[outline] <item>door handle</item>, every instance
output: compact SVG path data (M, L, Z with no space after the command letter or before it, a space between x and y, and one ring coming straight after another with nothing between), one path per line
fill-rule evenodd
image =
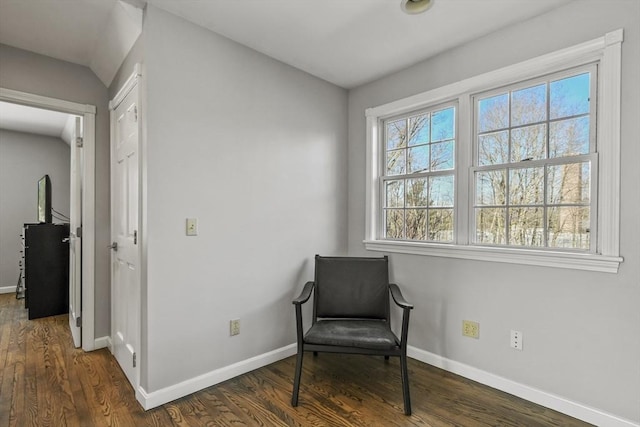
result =
M107 246L108 248L113 250L116 251L118 250L118 246L117 242L113 242L111 245Z

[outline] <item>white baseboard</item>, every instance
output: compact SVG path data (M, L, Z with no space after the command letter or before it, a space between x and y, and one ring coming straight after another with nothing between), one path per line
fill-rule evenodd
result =
M149 393L139 386L136 392L136 398L146 411L148 410L174 400L235 377L259 368L296 354L296 344L289 345L233 364L201 375L174 385Z
M100 349L103 348L111 348L111 338L108 336L104 336L102 337L96 338L94 341L94 350Z
M16 291L16 286L14 285L12 286L6 286L0 287L0 294L13 293L17 292Z
M410 357L483 384L557 411L598 426L617 427L640 427L637 423L567 399L496 375L462 363L413 347L409 346L406 354Z
M499 376L479 369L414 347L408 346L408 356L412 358L448 371L491 387L576 418L599 426L616 427L640 427L640 424L570 400ZM211 386L267 365L296 354L296 344L289 345L213 371L168 387L149 393L140 386L136 391L136 398L146 411ZM111 341L109 337L104 337L96 340L96 349L101 343L102 347L111 346Z

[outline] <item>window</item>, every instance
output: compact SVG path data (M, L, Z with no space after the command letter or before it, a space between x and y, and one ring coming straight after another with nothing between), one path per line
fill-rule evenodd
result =
M474 96L474 143L475 159L473 173L475 192L474 204L474 233L472 241L476 244L502 245L538 248L568 249L578 251L595 251L595 241L590 238L597 225L591 212L596 212L597 196L591 183L595 181L597 166L595 135L596 67L590 66L518 85Z
M446 242L453 242L454 173L455 135L455 106L448 106L443 108L433 109L412 115L398 117L385 121L385 175L382 180L384 195L384 237L388 239Z
M370 250L613 272L618 272L619 258L620 68L622 29L592 41L397 101L367 110L367 201L365 247Z

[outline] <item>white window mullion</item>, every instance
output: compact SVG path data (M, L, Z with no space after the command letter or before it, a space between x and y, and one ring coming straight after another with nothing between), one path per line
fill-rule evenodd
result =
M469 175L474 156L473 151L473 127L471 109L471 96L465 94L458 98L458 106L456 152L455 188L456 194L454 212L455 223L454 224L454 242L460 245L468 245L470 241L469 238L470 228L473 224L471 215L473 212L473 192L469 186L472 179Z
M592 202L592 206L599 206L599 190L598 192L599 182L598 177L600 176L599 167L599 156L596 152L592 157L590 164L591 185L590 190L590 197ZM596 209L592 209L590 220L590 230L597 230L597 235L595 236L591 233L590 240L590 251L593 253L601 253L598 248L598 244L600 240L599 234L602 227L598 225L600 221L600 208Z
M366 207L365 224L365 240L375 240L381 231L381 224L383 220L383 210L377 207L381 206L382 186L380 180L382 170L380 165L382 161L381 156L379 121L378 117L367 112L366 121L366 137L368 142L366 146L366 157L365 202Z

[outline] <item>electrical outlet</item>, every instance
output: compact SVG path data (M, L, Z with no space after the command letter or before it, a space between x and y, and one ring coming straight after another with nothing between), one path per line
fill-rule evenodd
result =
M240 332L240 319L233 319L235 320L230 320L230 336L234 336L239 334Z
M511 330L510 339L510 344L511 348L521 351L523 350L523 335L521 331L519 331Z
M467 320L463 320L462 328L462 332L463 336L479 339L479 323L477 322Z
M189 236L195 236L198 234L197 225L197 219L195 218L187 218L186 221L186 235Z

